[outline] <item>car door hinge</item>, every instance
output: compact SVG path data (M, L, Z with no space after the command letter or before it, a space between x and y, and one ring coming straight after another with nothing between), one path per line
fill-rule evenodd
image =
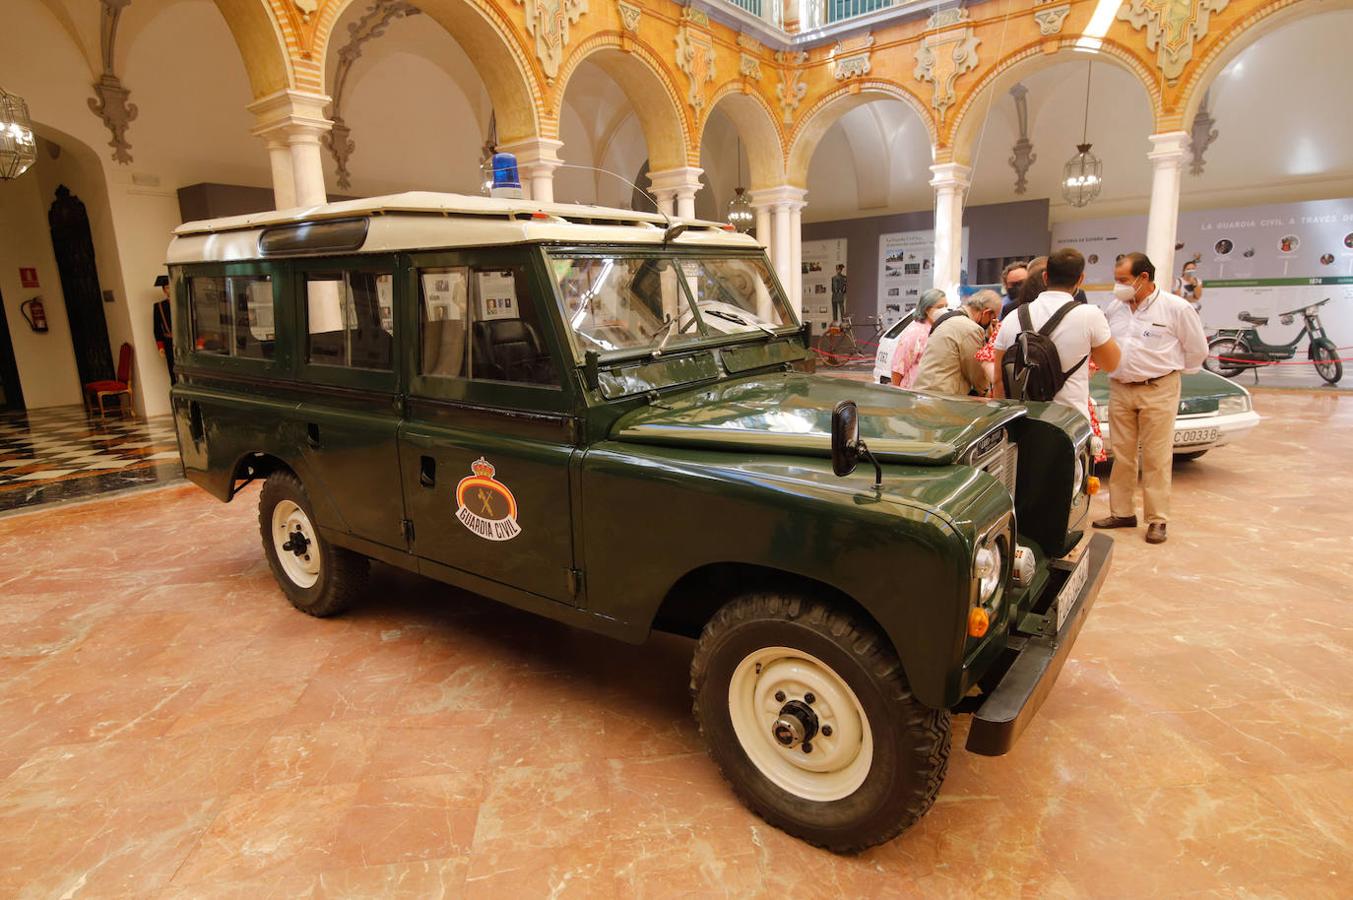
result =
M582 593L584 576L582 571L578 569L568 568L566 572L569 594L573 597L577 597Z
M403 537L407 543L412 544L414 540L414 524L412 520L406 518L400 520L400 530Z

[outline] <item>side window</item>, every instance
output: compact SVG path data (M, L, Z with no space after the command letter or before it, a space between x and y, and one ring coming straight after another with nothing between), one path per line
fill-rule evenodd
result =
M266 360L274 359L275 337L272 282L268 275L238 275L234 276L192 276L188 279L194 350L200 353Z
M419 272L421 303L421 347L420 374L449 377L466 377L468 373L467 343L468 323L468 268L425 268Z
M531 296L525 267L510 266L502 268L476 267L425 268L419 271L421 302L422 354L420 374L556 387L561 383L546 341L542 315Z
M306 359L309 363L353 368L391 370L393 362L392 274L387 272L345 271L341 272L306 272L304 278L306 295L307 339Z

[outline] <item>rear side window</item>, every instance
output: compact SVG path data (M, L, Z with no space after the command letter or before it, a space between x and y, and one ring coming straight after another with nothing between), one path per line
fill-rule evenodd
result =
M313 364L365 369L390 370L393 364L392 274L388 272L347 271L343 272L310 272L305 274L307 329L306 361Z
M194 349L199 353L266 360L275 358L274 295L270 275L237 275L232 276L192 276L188 278Z
M421 337L420 374L427 375L559 387L559 377L545 339L542 318L530 294L525 269L518 265L501 268L477 267L448 267L419 269Z

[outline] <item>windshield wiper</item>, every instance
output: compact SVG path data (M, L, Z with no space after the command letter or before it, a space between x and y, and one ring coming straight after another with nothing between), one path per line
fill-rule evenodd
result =
M652 352L652 357L659 357L662 353L673 334L677 322L677 318L668 318L661 334L661 338Z

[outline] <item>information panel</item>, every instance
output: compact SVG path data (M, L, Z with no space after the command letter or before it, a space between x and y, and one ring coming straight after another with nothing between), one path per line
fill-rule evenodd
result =
M878 315L887 329L915 307L921 293L934 286L933 268L934 260L934 233L932 229L880 234L878 286ZM962 234L961 272L966 273L969 241L969 229L965 227ZM952 306L958 298L950 298ZM961 282L966 284L966 277L961 277Z
M813 335L820 335L832 320L831 299L831 279L835 274L837 265L847 265L847 239L803 241L801 247L801 269L802 291L801 317L803 321L811 322ZM846 272L848 279L850 274L847 267Z

